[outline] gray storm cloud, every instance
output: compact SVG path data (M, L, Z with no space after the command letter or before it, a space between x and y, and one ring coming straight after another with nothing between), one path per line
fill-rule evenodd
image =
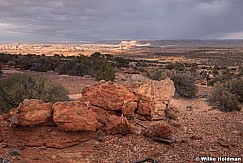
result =
M149 0L67 0L0 0L0 41L20 41L43 40L71 40L100 39L194 39L217 38L243 38L243 1L241 0Z

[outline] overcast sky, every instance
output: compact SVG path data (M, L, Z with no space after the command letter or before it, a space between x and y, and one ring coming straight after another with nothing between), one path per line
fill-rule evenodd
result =
M211 39L224 38L243 39L243 0L0 0L0 42L7 41L26 41L49 40L68 40L72 41L87 40L124 39Z

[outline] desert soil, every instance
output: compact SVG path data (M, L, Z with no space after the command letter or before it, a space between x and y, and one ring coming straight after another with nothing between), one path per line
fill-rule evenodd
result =
M145 137L131 134L126 136L118 135L106 135L99 133L97 137L92 137L86 141L80 143L80 144L62 149L43 147L22 146L14 136L10 137L13 141L19 143L7 144L5 142L0 140L0 157L5 157L11 150L15 149L19 151L20 156L10 156L9 158L12 162L23 163L30 163L34 162L39 163L45 162L60 163L64 162L77 163L84 162L125 163L130 163L149 157L154 157L160 162L169 162L173 163L178 162L196 162L194 157L201 156L223 157L227 156L234 157L240 157L243 161L243 111L237 112L221 112L217 107L209 105L208 100L208 96L212 88L203 86L199 86L198 98L193 99L175 98L171 101L171 107L177 111L176 116L176 120L164 119L173 127L176 140L174 143L170 144L161 143ZM92 79L84 79L80 77L63 76L59 76L55 73L51 72L49 73L40 73L48 78L61 84L67 88L70 94L80 93L85 86L98 83ZM25 137L32 137L38 135L44 136L40 133L31 132L30 136L26 133ZM48 133L54 131L52 130L47 128ZM41 130L36 130L36 132L41 132Z

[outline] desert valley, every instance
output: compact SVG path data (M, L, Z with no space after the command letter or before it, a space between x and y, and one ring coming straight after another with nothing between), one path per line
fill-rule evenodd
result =
M243 158L243 110L242 106L243 80L243 40L197 40L117 41L108 41L102 41L79 43L60 42L50 43L6 43L0 44L0 60L1 66L0 91L0 119L1 123L0 136L0 161L4 163L11 162L114 162L127 162L132 163L139 162L189 162L206 161L241 162Z
M217 162L238 163L243 162L243 11L243 0L109 0L0 0L0 163L192 163Z

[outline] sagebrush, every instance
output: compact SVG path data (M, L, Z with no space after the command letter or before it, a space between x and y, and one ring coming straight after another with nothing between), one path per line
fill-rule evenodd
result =
M17 106L25 99L39 99L44 101L45 102L53 102L67 100L67 96L68 92L64 87L58 84L51 82L44 78L40 76L24 74L19 74L17 75L0 81L0 113L8 111L8 110Z
M173 80L176 90L176 91L179 95L183 97L192 98L196 96L197 90L195 83L196 79L195 78L193 75L194 74L188 73L174 73L171 78Z
M240 106L243 101L243 80L242 78L240 79L231 79L224 83L219 83L215 84L214 90L212 92L212 99L220 105L222 111L229 111L240 110L241 108Z

